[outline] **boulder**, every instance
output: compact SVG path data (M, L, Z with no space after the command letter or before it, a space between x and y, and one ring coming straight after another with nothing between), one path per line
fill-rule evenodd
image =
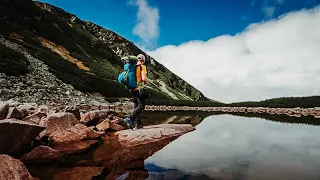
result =
M81 117L80 122L85 124L88 125L96 125L99 121L101 119L107 118L110 112L106 110L93 110L95 111L90 111L83 114L81 114Z
M110 129L111 129L115 131L120 131L126 128L124 128L124 127L116 123L118 121L114 121L114 120L110 122Z
M2 155L0 155L0 180L34 180L34 179L30 174L28 170L23 163L19 160L4 154Z
M59 160L62 155L59 151L55 150L50 147L46 146L39 146L35 148L30 152L24 155L21 159L21 161L26 162L45 162L53 160Z
M9 120L4 120L0 121L0 153L11 154L18 153L20 150L24 148L38 136L40 132L44 130L46 128L37 125L19 120L13 119L7 119Z
M91 147L93 145L97 143L99 141L95 140L89 140L85 141L77 142L72 143L60 144L57 145L52 147L54 149L58 151L63 154L79 153L84 151Z
M122 118L115 116L114 116L112 121L113 121L118 124L119 123L123 121L123 118Z
M110 126L110 120L108 119L106 119L104 120L96 126L96 129L99 131L103 131L107 130Z
M45 166L43 167L29 167L31 173L35 175L41 179L42 180L88 180L103 179L105 178L101 178L101 174L105 173L104 172L104 167L51 167Z
M53 133L49 136L49 141L53 143L54 144L74 142L80 141L84 139L95 139L99 137L100 135L93 130L82 124L76 124L76 125L66 130Z
M32 114L24 118L23 117L23 121L30 122L30 123L39 124L41 120L42 119L46 117L47 115L44 113L40 112L36 112Z
M16 107L10 107L7 114L6 119L12 119L10 118L20 119L22 116L22 114L18 111Z
M74 114L66 112L62 112L60 113L56 113L48 116L40 121L39 125L43 126L47 127L46 128L43 134L45 135L49 135L55 132L64 131L78 123L78 121L75 116Z
M38 107L37 112L40 112L48 114L49 113L49 109L48 106L44 105L42 105Z
M188 132L195 130L195 129L192 125L188 124L159 124L161 125L156 125L144 126L143 129L133 130L129 129L116 132L115 135L117 135L120 143L124 146L127 147L154 142L156 142L170 137L174 137L179 136Z
M78 121L79 120L81 119L80 112L78 108L70 107L69 107L64 111L72 113L73 114L74 114Z
M1 102L0 105L0 120L2 120L6 118L9 107L9 105L10 104L6 103Z
M21 118L23 118L29 115L29 114L33 114L35 112L36 108L36 107L31 104L25 103L27 104L22 104L16 107L17 109L21 114L22 115Z

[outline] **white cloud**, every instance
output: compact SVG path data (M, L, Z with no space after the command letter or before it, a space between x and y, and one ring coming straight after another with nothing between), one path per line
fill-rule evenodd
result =
M284 0L277 0L278 5L279 4L283 4L284 2Z
M264 7L263 10L267 18L272 18L276 9L275 7Z
M144 41L142 42L146 44L145 46L152 46L159 35L159 10L156 8L149 6L147 1L145 0L136 0L132 1L129 1L129 4L138 6L137 20L137 24L135 26L133 30L133 34L138 36Z
M148 53L158 61L163 64L175 73L196 87L208 97L225 102L229 102L255 100L262 100L268 98L278 97L297 96L320 95L320 6L312 10L303 10L286 14L278 19L262 23L252 24L243 31L234 36L226 35L221 36L205 41L193 41L187 42L178 46L164 46Z

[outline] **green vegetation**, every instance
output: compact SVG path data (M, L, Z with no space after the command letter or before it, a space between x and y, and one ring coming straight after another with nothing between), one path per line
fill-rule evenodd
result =
M228 113L228 114L245 117L255 118L259 118L277 122L288 123L292 123L307 124L316 125L320 125L320 121L316 119L312 116L290 117L292 116L284 115L274 115L266 113L235 113L231 112L233 113Z
M242 102L238 102L227 104L226 105L226 106L233 107L263 107L282 108L293 108L298 107L305 108L320 107L320 96L309 96L305 97L284 97L268 99L263 101L254 101Z

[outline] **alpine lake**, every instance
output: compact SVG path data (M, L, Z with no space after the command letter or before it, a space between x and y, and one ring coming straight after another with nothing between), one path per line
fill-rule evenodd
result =
M149 157L144 162L144 167L149 173L148 179L161 179L184 180L194 179L235 180L320 180L320 120L312 117L292 117L284 115L256 114L221 114L199 113L193 115L192 112L185 114L181 112L180 116L171 112L161 119L167 119L167 123L192 123L197 129L182 136L181 136L166 146ZM149 117L160 116L149 113Z

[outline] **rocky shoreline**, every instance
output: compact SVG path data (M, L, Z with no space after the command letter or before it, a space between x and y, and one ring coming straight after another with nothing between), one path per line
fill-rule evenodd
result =
M96 176L101 176L102 179L106 179L121 175L127 167L135 163L141 164L141 157L147 158L155 152L159 150L176 138L195 129L191 124L165 124L145 126L143 129L137 130L126 129L122 121L122 115L114 111L94 108L86 110L80 108L76 108L59 106L45 106L47 105L36 106L32 104L12 102L2 102L0 105L0 180L15 179L78 179L77 172L89 179ZM62 167L70 165L72 163L72 167L63 171L55 166ZM79 156L78 161L73 162L72 157ZM44 162L52 165L42 167ZM70 176L64 175L70 170ZM137 152L132 155L131 152ZM85 156L91 157L86 159Z
M320 118L320 107L308 108L299 108L301 107L293 108L279 108L257 107L200 107L178 106L158 106L148 105L145 107L145 111L198 111L213 112L236 113L263 113L275 115L285 115L293 117L309 116L313 116L315 118ZM102 109L113 110L119 112L125 112L132 109L132 106L126 105L116 105L98 106L94 106L82 105L78 107L83 110L92 108L95 109Z

